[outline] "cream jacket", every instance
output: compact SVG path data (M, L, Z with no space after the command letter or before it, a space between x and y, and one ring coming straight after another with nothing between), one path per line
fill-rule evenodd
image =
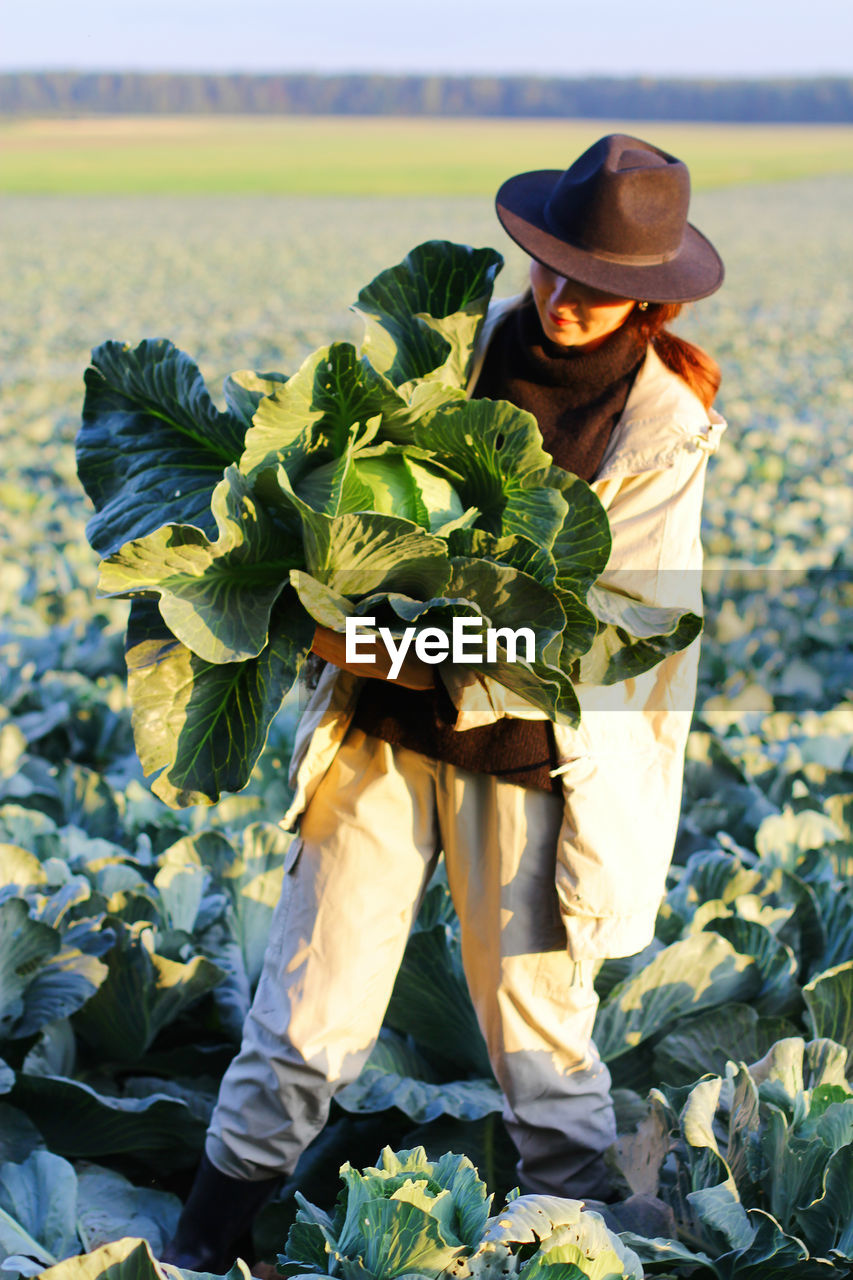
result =
M577 961L633 954L650 942L674 844L681 802L684 752L694 702L699 651L697 641L641 677L606 686L576 685L582 716L578 729L554 726L565 811L557 851L556 883L571 958ZM646 603L684 607L701 614L701 508L707 463L726 425L716 412L707 410L685 384L649 348L591 487L607 510L614 541L603 580ZM308 701L296 734L290 775L295 797L281 824L291 829L311 798L346 734L363 680L329 665ZM475 670L444 663L439 670L459 713L456 727L462 730L491 723L503 716L543 718L540 711ZM482 331L469 386L473 389L495 324L517 300L509 299L491 305Z

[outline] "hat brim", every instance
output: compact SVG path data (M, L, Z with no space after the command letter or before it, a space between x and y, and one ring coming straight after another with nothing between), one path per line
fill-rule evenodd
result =
M710 242L692 224L687 223L682 241L676 254L666 262L640 265L616 262L555 236L546 223L544 208L563 171L545 170L517 174L502 184L496 196L496 213L505 231L528 254L558 274L615 296L662 303L694 301L712 294L723 283L724 269L721 258Z

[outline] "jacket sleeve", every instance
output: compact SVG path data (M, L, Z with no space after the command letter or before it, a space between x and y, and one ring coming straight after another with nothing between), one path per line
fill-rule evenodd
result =
M607 511L613 541L610 557L601 581L650 604L688 608L701 612L701 578L702 556L700 536L702 502L708 451L696 445L692 447L685 445L668 466L605 481L598 493Z
M564 812L557 853L556 883L570 956L577 961L636 953L651 941L676 836L681 805L684 753L695 696L699 652L698 640L643 675L608 686L577 685L582 717L577 730L555 726L555 736L562 761ZM677 606L701 613L701 567L700 520L707 451L684 449L671 466L613 481L606 498L614 540L605 580L651 604Z

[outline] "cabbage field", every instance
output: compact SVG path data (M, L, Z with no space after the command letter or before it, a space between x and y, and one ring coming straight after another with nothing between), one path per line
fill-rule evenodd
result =
M329 1124L241 1245L248 1262L287 1254L286 1274L355 1277L520 1275L530 1280L629 1275L764 1280L792 1267L802 1277L853 1275L853 645L853 463L847 437L853 406L850 347L853 178L841 176L700 192L692 214L727 260L726 287L685 315L681 331L711 349L724 370L718 406L730 425L709 471L706 511L706 629L681 831L654 942L641 955L600 965L597 1043L613 1074L620 1138L610 1157L624 1199L602 1220L571 1202L512 1196L514 1174L494 1084L461 974L452 907L440 874L430 889L407 950L379 1043L359 1081L338 1094ZM96 599L97 560L83 533L92 509L76 478L74 452L89 350L107 339L168 338L195 358L214 392L234 369L294 371L311 349L360 334L348 307L364 284L418 243L435 237L497 249L508 258L495 292L511 294L523 281L523 256L505 242L486 198L5 196L1 203L0 326L3 546L0 604L0 1275L151 1276L189 1188L219 1078L240 1039L291 837L275 825L288 800L286 765L299 701L286 700L247 790L211 806L172 810L151 793L132 748L123 651L126 602Z

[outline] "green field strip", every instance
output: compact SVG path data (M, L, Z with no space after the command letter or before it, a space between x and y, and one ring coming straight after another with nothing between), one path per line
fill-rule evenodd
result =
M327 117L208 117L112 117L79 119L9 120L0 123L0 193L120 195L124 194L465 195L490 195L506 174L527 169L563 167L604 132L622 131L644 137L674 152L690 165L695 190L853 172L853 126L726 125L658 122Z

